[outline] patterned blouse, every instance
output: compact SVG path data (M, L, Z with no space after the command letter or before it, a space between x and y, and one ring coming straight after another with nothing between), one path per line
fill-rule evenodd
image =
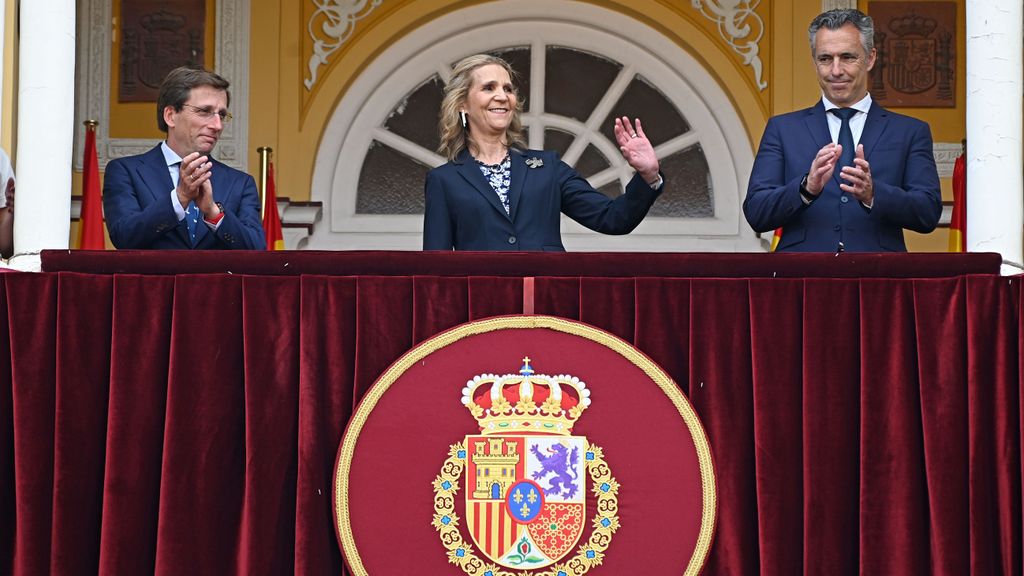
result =
M510 155L507 153L505 157L500 163L491 165L487 164L475 159L483 174L499 197L504 208L507 214L510 214L510 208L508 195L510 186L511 169Z

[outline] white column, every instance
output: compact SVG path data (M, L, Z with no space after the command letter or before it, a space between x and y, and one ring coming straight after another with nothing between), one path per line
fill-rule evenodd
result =
M1024 10L1021 0L966 0L967 174L967 250L974 252L999 252L1005 261L1019 265L1024 263L1024 184L1022 173L1022 97L1024 86L1022 51L1024 39ZM1003 264L1003 274L1014 274L1022 270Z
M0 103L2 103L3 93L4 67L4 62L5 52L4 50L6 37L5 33L6 29L5 27L6 21L7 0L0 0ZM3 122L2 104L0 104L0 134L2 134ZM11 151L7 151L9 156Z
M44 249L65 249L69 248L71 176L74 124L76 10L75 0L35 0L20 3L20 44L18 99L17 186L14 237L15 254L11 261L13 267L23 270L39 270L39 252Z

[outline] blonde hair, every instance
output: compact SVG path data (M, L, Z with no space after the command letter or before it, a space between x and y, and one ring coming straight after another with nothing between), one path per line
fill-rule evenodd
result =
M505 69L514 83L517 75L508 62L499 57L486 54L478 54L464 58L455 65L451 79L445 87L439 115L439 128L440 144L437 151L449 160L453 160L472 143L472 137L467 129L463 128L460 116L460 109L464 106L470 90L475 70L486 65L497 65ZM521 120L523 106L522 99L516 97L516 105L512 113L512 118L505 135L505 142L507 146L525 149L526 145Z

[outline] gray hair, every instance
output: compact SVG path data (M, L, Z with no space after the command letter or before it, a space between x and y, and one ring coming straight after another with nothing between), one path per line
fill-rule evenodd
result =
M836 30L847 24L851 24L856 27L860 34L861 42L867 56L874 48L874 23L871 17L856 9L834 9L823 13L814 18L808 29L808 34L812 58L815 54L815 40L816 34L822 27L831 30Z

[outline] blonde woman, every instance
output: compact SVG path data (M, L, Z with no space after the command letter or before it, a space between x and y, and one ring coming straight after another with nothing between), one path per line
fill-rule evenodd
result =
M559 230L559 214L564 213L587 228L606 234L627 234L637 227L661 191L664 183L653 147L644 134L639 118L633 125L627 117L615 119L614 134L624 158L636 172L624 194L613 200L596 190L552 151L527 150L522 133L522 104L513 81L515 74L508 62L491 55L472 55L456 64L442 103L439 124L441 144L439 151L450 161L428 173L425 185L424 250L564 251Z

